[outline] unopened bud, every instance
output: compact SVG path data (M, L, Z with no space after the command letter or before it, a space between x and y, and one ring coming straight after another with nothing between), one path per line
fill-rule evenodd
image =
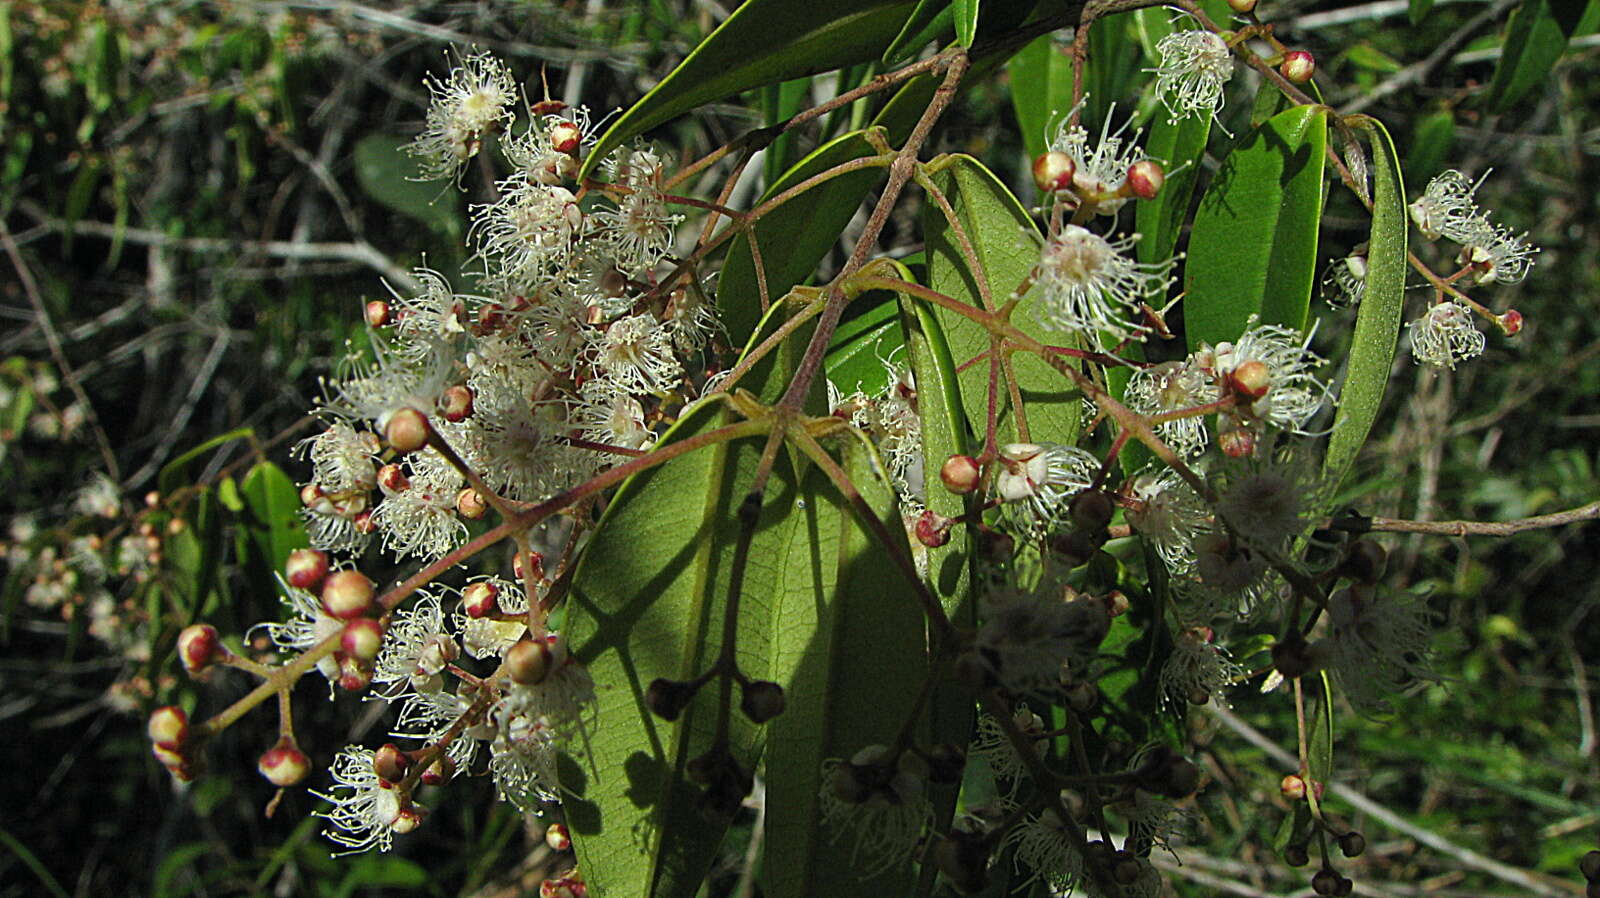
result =
M1257 4L1257 0L1227 0L1229 7L1235 12L1239 14L1247 14L1254 10Z
M535 552L528 552L527 556L531 565L531 571L524 571L524 553L518 552L513 559L513 572L516 579L523 582L530 574L535 580L542 580L544 577L543 554Z
M1339 837L1338 842L1339 847L1344 856L1348 858L1355 858L1364 853L1366 846L1366 840L1360 832L1350 831Z
M349 656L345 656L339 659L339 673L338 684L341 689L351 692L361 691L371 685L373 670L371 664Z
M285 562L285 578L290 585L296 588L309 591L315 589L323 580L329 572L330 564L328 555L322 551L310 548L300 548L290 552Z
M743 686L742 692L741 710L753 723L762 724L778 716L783 712L785 704L784 690L777 683L768 681L753 681Z
M931 548L941 547L948 543L953 520L929 510L925 509L918 519L915 525L915 534L918 541L924 546Z
M524 639L513 646L506 652L505 659L507 670L513 680L519 684L528 686L537 685L545 681L554 666L553 654L544 640Z
M1035 184L1041 194L1051 194L1066 189L1072 185L1076 172L1076 165L1073 159L1064 152L1051 151L1040 155L1033 162L1032 171Z
M427 811L425 807L412 803L401 809L397 816L390 825L391 830L397 834L403 835L415 831L421 824L426 817Z
M368 324L374 328L379 328L391 322L391 310L387 301L377 300L366 302L365 309L365 317Z
M480 619L494 615L499 610L498 601L499 589L492 581L479 581L468 585L462 594L462 608L471 619Z
M1320 870L1312 878L1312 889L1317 895L1326 896L1334 896L1338 895L1340 875L1332 869L1325 868Z
M556 152L571 156L575 156L580 148L582 134L580 130L574 123L566 121L559 121L552 126L550 130L551 145Z
M306 507L313 507L326 499L325 495L319 486L313 482L302 487L299 494L301 504Z
M1228 374L1228 385L1233 392L1246 399L1252 401L1262 398L1271 388L1271 372L1266 364L1258 360L1250 360L1239 365Z
M361 662L371 662L375 660L382 648L385 628L378 620L363 617L350 620L345 624L341 637L340 647L343 653Z
M456 500L456 510L464 518L468 520L480 520L487 512L488 506L484 498L477 490L467 486L459 491Z
M1079 681L1066 688L1065 692L1066 702L1069 707L1080 713L1086 713L1092 710L1098 702L1099 696L1099 690L1094 684L1084 681Z
M391 415L384 429L385 440L400 454L407 454L423 448L428 442L432 429L425 415L416 409L407 407L400 409Z
M1513 336L1519 333L1523 327L1524 322L1522 314L1514 309L1510 309L1495 318L1495 322L1506 336Z
M219 634L215 627L207 624L194 624L181 631L177 639L177 653L186 672L191 676L198 676L207 672L211 666L226 657L227 651L221 642Z
M379 779L388 783L398 783L404 778L412 763L408 755L393 743L386 743L373 753L373 770Z
M1102 490L1086 490L1073 498L1070 503L1069 510L1073 523L1085 533L1094 534L1104 532L1111 520L1115 510L1111 500Z
M973 894L983 891L988 884L989 844L981 835L957 831L953 831L934 846L933 857L934 864L960 894Z
M940 480L948 491L960 495L968 494L977 489L981 480L981 470L976 460L968 455L952 455L942 465L940 471Z
M1088 562L1099 550L1091 538L1080 532L1072 531L1053 533L1048 537L1047 546L1050 552L1060 560L1068 569L1078 567Z
M1600 850L1591 850L1581 857L1578 864L1580 873L1588 880L1592 882L1600 880Z
M187 714L180 707L168 705L156 708L147 721L147 733L152 743L174 749L182 746L188 741L189 729Z
M1359 540L1350 546L1340 570L1341 573L1363 584L1376 584L1385 571L1387 554L1382 546L1371 540Z
M1218 434L1218 445L1222 452L1230 458L1245 458L1252 457L1255 453L1257 441L1254 431L1247 427L1234 426L1221 428Z
M1280 68L1280 73L1292 83L1303 84L1311 79L1315 70L1315 62L1312 54L1302 50L1295 50L1286 54Z
M271 748L262 754L258 760L258 772L273 785L283 788L295 785L302 781L308 776L310 769L310 760L297 746L291 737L285 735Z
M341 570L329 574L324 582L321 594L321 605L329 616L343 620L350 620L364 615L373 607L374 587L372 581L359 571Z
M398 464L391 463L380 468L375 479L385 495L392 495L403 492L409 489L411 484L402 467Z
M352 524L358 532L369 535L376 532L377 526L373 519L373 514L371 510L366 510L357 514L352 520Z
M456 762L446 754L442 754L432 762L419 778L424 785L443 785L451 780L456 770Z
M699 687L696 683L657 678L648 687L645 696L645 704L650 711L665 720L676 721Z
M1150 200L1155 198L1163 188L1165 180L1164 168L1157 162L1148 158L1134 163L1129 167L1124 186L1133 196L1143 200Z
M1201 771L1197 765L1185 758L1180 758L1173 762L1167 773L1165 796L1174 799L1184 798L1194 794L1200 785Z
M474 394L471 388L461 385L455 385L448 388L442 393L438 403L441 416L451 423L458 423L471 417L474 410Z
M1122 885L1132 885L1137 882L1142 874L1142 870L1136 857L1125 851L1118 851L1111 869L1113 880Z
M1305 799L1306 792L1306 782L1300 775L1290 774L1283 777L1280 782L1280 794L1287 800L1294 803Z
M545 843L554 851L560 852L569 850L571 846L570 832L565 824L553 823L545 830Z

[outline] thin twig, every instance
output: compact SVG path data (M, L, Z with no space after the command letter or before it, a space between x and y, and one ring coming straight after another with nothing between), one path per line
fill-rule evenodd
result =
M1382 518L1349 517L1332 519L1328 526L1334 529L1357 533L1381 531L1456 536L1491 536L1504 537L1532 530L1559 527L1600 518L1600 500L1576 508L1554 513L1499 522L1455 520L1451 521L1428 521Z

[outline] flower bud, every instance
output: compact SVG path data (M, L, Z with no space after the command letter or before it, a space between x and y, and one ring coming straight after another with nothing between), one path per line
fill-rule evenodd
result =
M1138 859L1130 853L1125 851L1117 851L1111 869L1113 879L1121 885L1130 886L1138 881L1142 873Z
M358 571L344 570L331 573L324 582L321 594L321 605L328 615L341 620L349 620L365 615L373 606L374 586L370 580Z
M1600 880L1600 850L1591 850L1580 858L1578 866L1581 874L1588 880L1592 882Z
M1306 865L1310 859L1307 845L1301 844L1290 844L1283 850L1283 857L1286 864L1293 867L1300 867Z
M919 517L915 525L915 535L920 544L929 548L937 548L948 544L953 519L938 514L926 508Z
M983 891L988 884L989 847L983 836L954 830L934 846L933 855L934 864L960 894L973 894Z
M410 407L400 409L392 414L384 428L385 439L399 454L407 454L423 448L427 443L432 431L426 416L421 412Z
M1099 690L1094 684L1086 681L1079 681L1067 687L1065 691L1066 702L1069 707L1080 713L1086 713L1092 710L1098 702L1099 696Z
M1225 426L1219 428L1218 439L1218 446L1225 455L1231 458L1247 458L1255 455L1256 445L1256 437L1254 431L1247 427L1241 426Z
M370 686L373 674L373 670L370 664L350 656L342 656L339 661L339 673L338 684L340 688L350 692L360 691Z
M387 301L377 300L366 302L365 309L365 317L368 325L374 328L379 328L391 322L391 310Z
M541 640L525 639L518 642L507 651L505 657L506 668L514 682L527 686L538 685L546 680L555 665L552 653L547 643Z
M174 749L181 747L188 741L189 729L187 714L180 707L168 705L156 708L147 721L147 733L152 743Z
M491 616L498 612L498 587L491 581L479 581L469 584L462 594L462 608L471 619L480 619Z
M373 770L379 779L387 783L397 783L404 778L412 763L410 757L394 743L386 743L373 753Z
M300 490L299 497L302 505L309 508L317 505L326 499L325 495L319 486L314 483L304 485Z
M664 678L657 678L648 687L645 696L645 703L651 712L668 721L676 721L698 689L698 683L671 680Z
M1087 490L1073 497L1068 507L1073 523L1085 533L1095 534L1104 532L1111 521L1114 511L1114 507L1111 500L1102 490Z
M1300 775L1290 774L1283 777L1280 782L1280 794L1287 800L1293 802L1304 800L1306 793L1306 782Z
M550 138L552 147L556 152L575 157L580 147L582 135L580 130L574 123L563 120L556 123L550 128Z
M955 784L961 781L967 754L964 749L953 743L938 743L931 746L923 757L929 768L929 782L943 784Z
M1340 875L1332 869L1325 868L1320 870L1312 878L1312 889L1317 895L1326 896L1333 896L1338 895Z
M420 780L423 784L435 786L445 784L451 780L456 770L456 762L446 754L442 754L434 760L422 774Z
M564 877L544 880L539 886L539 898L587 898L587 892L586 885L582 880L577 878L575 873Z
M545 843L554 851L561 852L569 850L571 846L571 840L570 833L566 825L559 823L553 823L545 830Z
M976 460L969 455L952 455L942 465L940 471L940 480L948 491L960 495L968 494L977 489L981 480L981 470Z
M483 496L470 486L460 490L456 499L456 511L464 518L468 520L480 520L487 512L488 506Z
M1344 856L1348 858L1355 858L1364 853L1366 846L1366 840L1360 832L1350 831L1339 837L1338 842L1339 847Z
M438 404L441 416L451 423L458 423L471 417L474 410L474 393L470 388L462 385L455 385L446 389L440 397Z
M1523 315L1515 309L1510 309L1496 317L1495 322L1506 336L1513 336L1519 333L1523 327Z
M1314 74L1315 64L1313 55L1307 51L1295 50L1286 54L1280 68L1280 73L1292 83L1302 84L1310 80Z
M1134 196L1142 200L1153 200L1164 186L1165 178L1164 168L1157 162L1148 158L1134 163L1129 167L1125 182L1126 190Z
M415 831L421 824L426 816L428 810L423 806L412 803L401 809L395 819L391 822L390 827L394 833L402 835Z
M280 738L276 744L261 755L258 761L258 772L273 785L283 788L295 785L302 781L308 776L310 769L310 760L297 746L294 740L287 735Z
M330 569L329 557L325 552L310 548L301 548L290 552L285 563L285 578L290 585L298 589L313 590L323 581Z
M534 579L540 580L544 578L543 555L537 552L531 552L527 553L532 568L531 572L524 572L524 553L518 552L513 559L513 572L516 579L520 581L524 580L531 574Z
M1386 552L1381 545L1371 540L1359 540L1350 546L1340 569L1340 573L1363 584L1375 584L1382 577L1386 567Z
M1242 15L1247 14L1254 10L1257 4L1257 0L1228 0L1228 5L1234 12Z
M1032 171L1035 185L1041 194L1051 194L1066 189L1072 185L1076 172L1076 165L1073 159L1064 152L1051 151L1040 155L1033 162Z
M380 468L377 474L377 482L385 495L393 495L408 490L411 485L409 479L400 465L391 463Z
M348 621L345 625L341 637L340 647L343 653L359 662L369 663L375 660L382 648L385 628L379 621L371 618L357 618Z
M200 676L208 671L210 667L227 656L227 649L222 645L217 629L209 624L194 624L181 631L177 639L177 653L186 672L192 677Z
M1250 360L1241 364L1230 372L1227 380L1229 388L1241 397L1250 401L1258 400L1267 394L1271 387L1271 372L1265 363L1258 360Z
M785 705L784 691L778 683L767 681L752 681L742 687L741 711L754 723L761 724L769 721L782 713Z

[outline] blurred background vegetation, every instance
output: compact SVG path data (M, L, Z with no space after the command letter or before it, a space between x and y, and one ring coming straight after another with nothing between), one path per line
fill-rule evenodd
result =
M510 3L146 2L0 2L0 203L7 243L0 288L0 440L5 577L0 595L0 718L10 774L0 785L0 896L55 894L534 894L546 859L538 833L473 777L456 782L425 827L388 854L330 860L303 790L277 801L252 764L273 737L271 715L253 715L209 751L212 772L180 791L147 752L143 716L156 703L224 705L245 687L227 675L197 685L176 674L171 644L178 629L202 615L230 634L279 615L268 559L245 539L195 540L215 514L241 533L251 504L213 488L272 458L296 479L288 445L309 431L303 415L344 342L361 338L360 303L403 287L414 264L458 273L465 216L456 193L407 180L409 160L394 151L422 126L426 73L443 74L453 48L488 47L553 98L589 105L597 119L639 97L730 11L731 0L581 0ZM1442 3L1413 28L1401 3L1262 3L1288 42L1313 51L1331 105L1361 104L1395 132L1413 196L1439 170L1494 171L1478 198L1544 249L1527 283L1482 298L1524 312L1527 329L1452 373L1397 362L1387 412L1351 486L1350 503L1364 513L1425 519L1503 519L1569 508L1600 497L1600 330L1599 122L1593 43L1580 36L1550 78L1512 112L1494 116L1481 103L1510 3ZM1600 830L1600 759L1593 702L1600 651L1600 542L1593 524L1502 539L1402 538L1389 541L1395 584L1427 593L1446 625L1437 664L1447 679L1404 699L1382 719L1339 714L1337 776L1407 823L1400 829L1334 798L1372 846L1349 870L1361 895L1523 895L1453 845L1581 894L1574 866ZM1168 868L1177 895L1305 893L1306 874L1283 866L1271 844L1283 812L1276 763L1235 729L1249 726L1292 748L1292 707L1247 689L1235 695L1232 728L1216 714L1194 713L1190 724L1213 783L1193 805L1193 835ZM1023 144L1004 77L973 85L942 126L939 148L978 154L1025 189ZM320 766L345 742L378 737L381 708L305 684L298 699L303 744ZM764 122L762 96L673 122L652 137L685 160ZM1365 235L1357 208L1336 190L1324 239L1330 259ZM1347 314L1328 312L1317 345L1336 354ZM235 437L186 458L186 452L224 433Z

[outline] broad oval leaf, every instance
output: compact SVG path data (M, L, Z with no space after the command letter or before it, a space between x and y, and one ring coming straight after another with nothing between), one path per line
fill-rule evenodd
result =
M886 167L871 167L845 173L804 191L763 216L753 228L765 276L768 303L774 303L796 284L803 283L838 239L841 232L868 193L886 177ZM718 280L718 302L730 336L740 343L749 337L762 313L760 284L747 235L735 237ZM789 170L761 196L764 203L814 176L852 160L875 155L877 151L865 136L866 131L855 131L822 145Z
M992 301L997 305L1005 301L1029 274L1039 257L1041 238L1030 216L1011 192L985 166L967 155L951 155L929 162L927 172L952 206L984 272ZM1019 353L1012 358L1019 389L1025 403L1030 440L1074 444L1079 430L1080 393L1060 374L1036 357ZM932 198L923 205L923 226L930 288L982 309L982 291L966 261L953 227ZM981 326L947 309L934 312L957 366L965 364L990 350L989 333ZM960 397L973 434L985 433L988 404L989 363L980 360L959 373ZM1075 337L1045 332L1033 319L1031 293L1014 315L1013 322L1043 342L1076 346ZM1015 415L1003 383L998 387L997 430L1008 439L1017 435Z
M585 160L579 179L589 176L604 157L630 139L696 107L750 89L878 58L900 31L916 0L747 0L692 51L676 69L618 119L596 143Z
M1322 209L1328 109L1323 106L1300 106L1275 115L1252 132L1225 160L1202 198L1192 228L1186 265L1183 316L1189 348L1238 339L1252 316L1259 316L1260 322L1304 329L1317 261L1317 238Z
M1365 291L1360 302L1343 385L1323 467L1324 479L1332 496L1366 440L1386 392L1402 317L1407 260L1408 224L1404 186L1394 146L1386 130L1377 120L1363 117L1350 123L1365 132L1373 149L1373 208L1368 249Z
M375 133L364 137L355 145L354 160L357 180L363 191L382 205L419 222L458 242L465 231L459 192L446 183L420 180L422 168L418 160L403 150L409 141L394 135Z

